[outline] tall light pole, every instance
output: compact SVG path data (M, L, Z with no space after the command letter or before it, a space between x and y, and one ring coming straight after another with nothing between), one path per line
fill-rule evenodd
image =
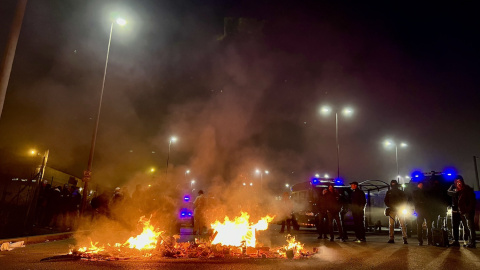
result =
M102 85L100 93L100 98L99 103L95 125L92 137L91 145L87 169L84 173L83 179L84 183L84 186L82 200L81 210L82 214L85 209L88 193L88 183L90 180L91 176L93 159L95 148L98 129L101 110L102 103L105 84L106 75L107 71L110 47L113 29L114 24L116 23L121 26L126 25L127 21L121 18L117 18L116 20L111 22L106 58Z
M4 55L2 61L0 68L0 119L2 114L2 113L7 89L16 49L26 7L27 0L18 0L15 13L13 22L10 31L7 43L6 43Z
M267 174L268 176L269 172L268 170L262 170L256 169L255 173L260 175L261 185L262 190L263 188L263 173Z
M166 178L164 179L167 179L168 172L169 160L170 152L171 148L171 144L177 141L177 138L174 136L172 136L169 140L168 151L166 165L167 165L166 170Z
M192 179L190 183L192 192L194 190L192 189L194 184L195 184L195 180Z
M340 177L340 171L339 154L339 150L340 146L339 145L338 118L338 111L335 110L335 131L336 137L337 167L337 179L341 178ZM320 110L321 114L325 115L329 115L333 111L331 107L327 106L323 106ZM345 108L340 112L345 116L351 116L353 113L353 109L349 108Z
M384 146L387 148L395 147L395 156L397 172L397 181L401 180L400 179L399 169L398 156L398 145L392 140L385 140L384 142ZM408 146L406 143L402 142L400 144L401 149L402 148L404 148Z
M185 181L187 181L187 174L191 173L190 172L190 171L188 168L185 172L184 177L185 175L184 179L185 177Z

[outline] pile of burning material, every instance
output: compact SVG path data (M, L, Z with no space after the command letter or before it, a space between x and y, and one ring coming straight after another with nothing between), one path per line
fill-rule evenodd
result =
M69 256L79 259L86 260L117 260L151 258L201 258L205 259L222 258L287 258L291 259L296 258L306 258L314 254L305 250L302 244L296 242L295 237L287 236L287 245L277 248L263 247L257 244L256 237L256 231L266 230L273 217L267 216L262 218L256 223L249 222L249 215L243 212L240 217L237 217L232 220L226 217L223 223L218 221L212 224L213 234L209 237L202 240L196 239L190 242L177 242L178 236L165 236L163 232L155 229L150 223L150 221L142 218L140 221L144 225L142 233L136 237L132 237L123 244L117 243L113 245L101 245L91 242L89 247L84 247L75 249L70 252Z

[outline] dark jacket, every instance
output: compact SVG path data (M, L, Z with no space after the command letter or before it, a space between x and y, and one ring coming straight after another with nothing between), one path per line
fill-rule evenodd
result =
M423 189L417 189L413 191L413 199L415 210L418 213L425 213L425 215L428 211L427 203L428 203L426 191Z
M475 194L473 190L470 186L466 185L464 185L463 189L458 191L457 190L458 198L458 209L460 212L460 214L466 214L473 213L475 212L476 202Z
M364 211L365 206L366 204L366 200L365 193L361 190L358 188L354 190L353 189L350 195L351 207L350 207L352 212L359 212Z
M398 210L399 208L407 203L407 197L405 193L401 190L395 187L396 188L392 188L388 191L387 192L385 197L384 202L386 206L391 208L394 211Z
M325 206L328 211L332 213L339 213L341 209L341 205L342 206L339 200L340 195L339 195L337 191L332 192L328 191L324 196Z
M452 184L448 190L447 192L450 197L451 195L452 199L451 205L452 207L452 211L458 211L458 197L457 190L455 184Z

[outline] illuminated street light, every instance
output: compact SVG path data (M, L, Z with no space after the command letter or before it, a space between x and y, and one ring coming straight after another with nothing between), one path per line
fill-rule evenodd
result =
M267 174L268 176L269 172L268 170L261 171L263 170L256 169L256 174L260 174L261 185L260 185L263 190L263 173Z
M336 126L335 130L336 135L337 155L337 178L340 178L340 172L339 153L339 143L338 124L338 113L339 112L335 111L335 126ZM327 116L328 115L333 112L332 108L328 106L324 106L320 108L320 113ZM348 117L352 115L353 115L354 112L352 108L346 107L341 112L344 116Z
M243 183L243 186L246 186L246 183Z
M191 183L191 190L196 181L195 180L191 180L190 185Z
M253 186L253 183L250 183L250 186Z
M388 149L394 147L395 147L395 158L397 170L397 181L401 180L400 179L399 169L398 156L398 145L392 140L385 140L384 142L384 146ZM403 148L407 147L407 144L403 142L401 142L400 145L401 148Z
M285 187L288 188L289 188L289 184L285 184Z
M84 188L83 192L81 210L81 214L84 211L86 204L88 192L88 183L90 180L92 169L93 159L95 148L96 140L98 129L103 96L105 84L105 80L107 71L109 55L110 48L112 36L113 28L115 22L112 20L110 31L108 44L105 65L102 84L98 109L97 114L96 121L93 134L92 139L87 169L84 173L83 179L84 183ZM117 18L116 22L121 26L123 26L127 23L125 19Z
M178 139L174 136L173 136L169 139L168 152L167 159L166 166L167 164L166 171L166 175L165 179L167 179L168 172L169 160L170 153L172 141L174 144L177 140Z
M151 173L155 172L155 168L152 167L150 170L150 172L153 172Z

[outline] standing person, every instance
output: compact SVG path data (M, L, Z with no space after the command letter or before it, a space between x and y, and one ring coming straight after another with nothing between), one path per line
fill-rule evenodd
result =
M316 227L318 234L319 234L318 239L327 238L326 236L327 230L327 221L328 219L327 214L327 210L325 206L325 198L324 193L325 195L328 191L329 190L325 189L319 194L319 198L317 202L316 209L317 211L315 221L316 219Z
M204 194L203 190L198 190L198 195L195 200L193 204L194 204L194 230L193 234L196 234L201 235L205 226L205 220L204 218L206 206L206 198Z
M283 194L282 201L282 205L284 213L284 217L282 221L282 226L280 232L280 233L284 233L285 225L287 226L287 232L290 233L291 229L291 224L293 216L292 217L293 208L293 204L291 200L290 201L290 196L288 192L284 192Z
M455 184L458 192L458 209L460 213L461 217L462 223L467 225L470 234L468 244L465 244L464 247L471 248L476 248L476 236L474 220L475 214L476 201L475 194L472 188L465 184L462 176L458 175L455 180Z
M394 243L394 231L395 221L397 217L399 219L402 231L403 241L404 244L408 244L407 239L407 234L405 224L405 218L406 217L402 216L401 210L402 206L406 206L407 202L407 198L404 192L398 188L398 184L397 180L392 180L390 184L391 188L386 194L384 201L385 205L390 209L389 222L389 239L388 243Z
M418 245L423 246L423 224L426 220L427 228L427 237L428 245L433 245L432 238L433 237L432 230L432 215L427 206L428 204L427 195L424 186L423 182L419 182L417 185L418 189L413 191L413 198L415 210L417 214L417 231Z
M364 214L366 203L366 198L364 192L358 188L358 182L353 182L350 184L352 191L350 197L351 204L350 208L352 213L355 231L356 239L353 241L366 242L365 231L365 218Z
M460 213L458 209L458 191L456 187L456 183L452 184L448 190L448 195L452 197L452 201L451 205L452 211L452 228L454 241L449 245L452 246L458 247L460 246L459 239L459 227L461 222L462 222L464 230L463 231L463 238L464 240L468 239L469 231L467 224L463 223L461 217ZM457 176L457 178L458 178L463 176Z
M436 229L441 229L443 225L443 220L446 216L449 197L447 193L447 188L442 186L439 181L439 176L436 175L433 171L429 182L429 186L427 188L429 196L429 203L428 203L432 217L433 224Z
M335 190L333 185L330 184L328 187L328 191L325 195L325 202L327 211L329 231L330 233L330 241L334 241L333 223L335 220L339 233L340 238L343 236L343 232L342 225L340 221L340 214L341 206L340 197L339 193ZM345 240L342 238L340 239L344 242Z

